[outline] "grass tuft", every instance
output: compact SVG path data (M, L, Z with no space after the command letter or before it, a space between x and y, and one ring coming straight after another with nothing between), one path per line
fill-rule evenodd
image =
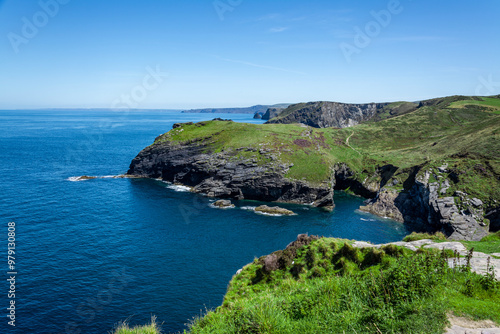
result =
M433 234L412 232L411 234L406 236L403 240L403 241L408 242L421 240L428 239L435 241L445 241L447 240L445 235L441 232L437 232Z
M110 333L113 334L161 334L160 326L157 324L155 316L152 316L150 324L141 326L137 326L132 328L129 326L128 321L124 321L118 325L116 329Z

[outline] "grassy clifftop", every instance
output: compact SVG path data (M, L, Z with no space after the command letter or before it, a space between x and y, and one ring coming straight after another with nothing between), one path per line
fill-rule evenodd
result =
M351 242L345 240L299 236L298 240L283 250L261 258L248 265L232 279L222 306L200 318L193 321L189 333L401 333L442 333L447 324L447 316L449 312L478 319L490 319L500 324L500 296L499 283L494 278L481 276L471 273L466 267L449 269L447 262L452 253L421 249L415 252L392 245L377 249L372 248L358 249L351 246Z
M401 115L384 119L384 114L379 115L381 120L375 120L349 128L342 129L328 128L314 128L296 124L273 124L259 125L214 121L195 124L185 124L158 138L156 144L163 141L180 142L192 142L207 138L210 144L206 151L238 151L237 156L249 157L257 160L266 159L259 152L273 152L276 163L294 164L286 177L298 180L302 179L317 184L330 179L332 167L339 162L346 163L355 173L355 178L361 182L373 176L377 167L390 164L398 167L395 177L399 175L403 182L410 172L406 169L415 166L420 166L431 170L446 163L450 166L450 173L460 178L460 182L450 188L450 191L460 190L479 198L489 205L494 205L493 201L500 199L500 129L499 98L490 98L451 97L427 101L414 111L405 103L401 102L387 106L387 114L394 108L404 108L407 112ZM240 148L252 148L254 151L245 151Z

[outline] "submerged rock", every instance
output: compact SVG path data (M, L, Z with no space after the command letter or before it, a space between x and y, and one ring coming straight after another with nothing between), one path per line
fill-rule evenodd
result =
M74 181L82 181L95 179L99 178L95 176L90 176L85 175L81 176L74 178Z
M221 208L233 208L236 206L230 202L232 201L226 200L219 200L215 202L212 204L216 207Z
M293 211L282 208L276 206L274 207L270 207L266 205L261 205L254 210L257 212L258 212L275 215L294 215L295 213Z

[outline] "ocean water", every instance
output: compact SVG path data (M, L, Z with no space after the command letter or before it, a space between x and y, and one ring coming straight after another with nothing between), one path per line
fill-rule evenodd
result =
M236 202L237 208L222 210L209 206L213 200L187 192L183 189L156 180L103 178L73 183L69 178L82 175L109 176L125 173L131 161L140 150L153 142L156 136L171 129L173 123L206 120L219 117L241 122L262 123L250 115L190 114L154 111L143 112L65 111L19 111L0 111L0 232L2 236L1 251L4 255L2 275L7 279L7 244L8 222L15 222L16 233L15 276L15 327L8 325L9 285L5 280L0 297L1 318L0 333L106 333L122 320L128 320L132 325L147 323L153 314L163 326L164 333L182 331L190 319L220 305L229 281L237 270L255 258L285 247L301 233L362 240L378 243L400 240L408 233L402 224L357 212L362 199L340 193L336 194L336 208L331 214L308 206L282 205L299 213L290 217L273 217L256 214L251 208L260 204L252 201Z

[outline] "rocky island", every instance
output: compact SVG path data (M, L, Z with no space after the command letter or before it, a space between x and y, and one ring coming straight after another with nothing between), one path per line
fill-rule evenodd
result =
M500 96L482 97L452 96L417 102L376 103L361 105L344 104L333 102L320 102L292 105L285 109L271 111L276 115L263 125L245 124L219 120L196 123L176 124L171 131L158 137L152 145L144 149L131 163L128 175L155 178L192 187L194 192L223 199L241 199L308 204L329 210L334 208L334 190L343 190L368 199L361 210L409 224L416 230L433 232L440 231L452 240L479 240L492 231L500 230Z

